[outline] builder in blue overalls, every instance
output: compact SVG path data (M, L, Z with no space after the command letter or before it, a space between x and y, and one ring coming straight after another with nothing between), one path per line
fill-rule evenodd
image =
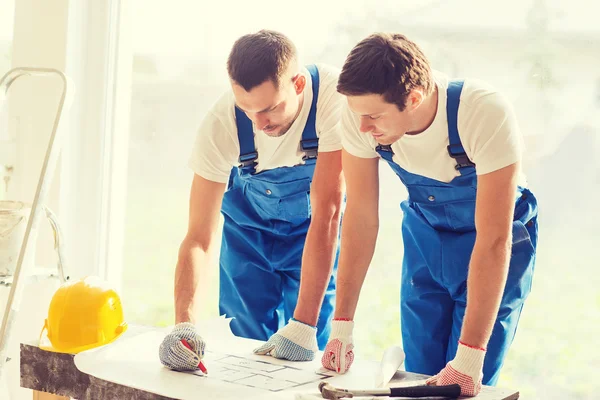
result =
M525 186L520 164L522 153L521 137L513 109L504 97L488 85L476 80L453 80L432 70L425 56L413 42L399 34L374 34L356 45L347 58L339 79L338 91L347 96L348 107L342 113L343 168L346 181L347 203L343 221L334 328L322 360L325 367L344 373L353 361L352 341L353 319L361 287L374 251L378 229L379 159L386 160L408 190L408 200L401 202L404 251L401 276L401 322L406 370L431 375L428 385L460 383L463 395L474 396L480 391L481 383L495 385L507 351L514 337L522 307L531 287L538 233L536 199Z
M190 166L195 173L192 183L188 232L181 245L175 275L175 328L160 345L160 359L165 366L175 370L196 370L204 352L205 343L196 329L194 318L202 292L201 285L209 279L210 250L219 224L219 210L224 219L220 258L219 312L232 318L231 327L234 335L268 341L255 352L293 360L313 358L318 348L323 349L327 341L334 304L335 282L333 271L337 262L339 228L343 195L343 179L341 171L341 140L337 130L343 98L336 90L339 70L323 65L299 66L295 45L279 32L261 31L243 36L235 42L228 59L227 66L232 88L217 101L204 118L192 152ZM299 294L300 279L305 284ZM184 338L191 350L181 343Z

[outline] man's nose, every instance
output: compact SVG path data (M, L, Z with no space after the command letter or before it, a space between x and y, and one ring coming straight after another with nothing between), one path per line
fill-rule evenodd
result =
M363 133L367 133L373 130L374 126L373 124L366 119L361 119L360 122L359 130Z
M269 125L269 120L266 115L260 113L256 113L254 114L249 116L249 117L259 130L262 130Z

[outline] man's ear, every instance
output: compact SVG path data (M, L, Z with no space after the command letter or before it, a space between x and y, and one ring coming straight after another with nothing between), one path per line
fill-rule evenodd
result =
M298 95L302 93L305 88L306 84L306 78L302 73L301 75L300 73L295 76L292 79L296 93Z
M408 96L407 99L406 105L407 109L411 111L417 109L423 102L425 98L425 96L422 89L418 88L412 90L411 91Z

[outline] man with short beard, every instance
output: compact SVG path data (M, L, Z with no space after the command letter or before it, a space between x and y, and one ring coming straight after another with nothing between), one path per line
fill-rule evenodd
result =
M181 245L175 273L175 328L160 345L160 359L165 366L175 370L196 370L204 353L205 343L196 330L194 319L199 283L208 279L209 252L219 223L219 210L223 214L224 223L220 257L220 313L232 317L231 328L236 336L268 341L255 352L292 360L312 360L318 348L323 349L329 336L335 289L335 276L332 271L337 263L338 237L344 187L341 171L341 142L336 128L343 97L336 92L339 70L325 65L300 66L295 45L281 33L264 30L238 38L229 54L227 66L231 87L206 114L199 130L189 165L195 173L191 189L188 233Z

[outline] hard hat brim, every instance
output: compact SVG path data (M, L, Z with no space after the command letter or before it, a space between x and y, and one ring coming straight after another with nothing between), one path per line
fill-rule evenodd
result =
M116 330L120 331L116 333L114 337L108 340L75 347L67 345L63 346L59 344L53 344L47 334L46 324L43 328L40 334L39 345L38 347L43 350L53 352L59 353L76 354L88 350L106 345L115 341L127 330L128 326L126 322L123 322Z

